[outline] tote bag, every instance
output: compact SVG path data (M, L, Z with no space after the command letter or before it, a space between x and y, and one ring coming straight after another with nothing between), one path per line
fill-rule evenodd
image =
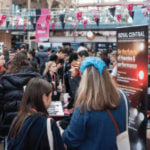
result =
M124 132L120 133L120 131L116 122L111 112L108 110L107 111L113 123L115 128L116 128L117 134L117 136L116 141L118 150L130 150L129 133L128 135L128 108L127 99L125 95L122 91L120 91L123 96L124 102L125 100L126 112L126 130Z

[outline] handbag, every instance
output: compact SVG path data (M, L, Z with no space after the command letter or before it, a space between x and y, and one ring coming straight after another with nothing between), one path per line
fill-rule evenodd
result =
M116 129L117 133L117 137L116 141L118 150L130 150L129 133L128 135L128 108L127 99L125 95L122 91L120 91L123 96L124 102L125 100L126 112L126 130L124 132L120 133L120 131L116 122L111 112L108 110L107 111L112 121L114 126Z
M54 150L53 141L53 136L51 128L51 118L48 118L47 121L47 133L49 144L50 150Z

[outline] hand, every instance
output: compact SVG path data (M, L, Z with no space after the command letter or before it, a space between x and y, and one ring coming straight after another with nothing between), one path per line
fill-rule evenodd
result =
M58 120L56 123L59 129L61 136L63 134L64 130L61 128L60 123Z

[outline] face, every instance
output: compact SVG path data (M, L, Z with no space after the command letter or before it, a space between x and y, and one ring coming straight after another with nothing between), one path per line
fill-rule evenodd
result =
M4 55L1 55L0 58L0 66L4 66L5 62L5 60Z
M59 53L58 54L59 59L64 59L66 56L66 54L61 52Z
M71 73L71 77L76 77L77 75L77 73L75 67L71 67L70 71Z
M115 62L115 57L111 56L110 57L111 62L115 63L113 62Z
M32 58L32 55L29 53L27 53L27 58Z
M51 103L51 99L52 93L52 92L48 94L50 95L43 94L42 98L43 96L43 102L46 109L48 109Z
M50 72L55 73L57 72L57 67L56 63L54 63L50 66L49 70Z
M60 63L58 64L57 65L57 69L59 69L63 67L64 66Z
M15 54L16 53L10 53L9 56L10 61L14 58Z

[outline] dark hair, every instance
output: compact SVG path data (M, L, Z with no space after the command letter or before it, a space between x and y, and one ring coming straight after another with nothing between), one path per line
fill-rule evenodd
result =
M80 46L85 46L85 44L84 43L80 43Z
M67 54L67 49L62 49L58 50L58 53L62 53Z
M15 138L18 134L19 133L24 122L26 118L30 116L31 115L39 113L38 114L49 116L48 115L48 113L44 105L43 98L42 98L44 93L45 94L48 96L52 91L52 89L50 83L45 80L41 78L32 78L28 83L22 98L19 111L12 124L11 131L10 133L11 137ZM36 109L37 112L36 112L32 109Z
M64 64L64 59L58 59L58 64L61 63L59 64Z
M49 47L47 50L47 52L49 52L53 50Z
M17 53L14 57L12 61L11 62L11 66L8 71L7 73L16 73L24 66L29 66L30 64L28 60L26 55L22 53Z
M8 49L4 49L3 54L5 55L3 56L8 56L9 54L9 53Z
M35 56L35 51L31 50L29 50L28 53L32 55L34 58Z
M43 45L40 45L39 47L42 51L44 49Z
M23 43L20 48L23 49L27 48L26 47Z
M59 57L55 54L52 54L50 57L49 61L55 61L56 62L58 58Z
M81 51L77 54L81 57L84 57L82 56L88 57L89 55L87 51L83 50L84 51Z
M69 62L71 65L71 62L77 60L78 58L78 54L74 52L74 53L71 54L69 58Z

